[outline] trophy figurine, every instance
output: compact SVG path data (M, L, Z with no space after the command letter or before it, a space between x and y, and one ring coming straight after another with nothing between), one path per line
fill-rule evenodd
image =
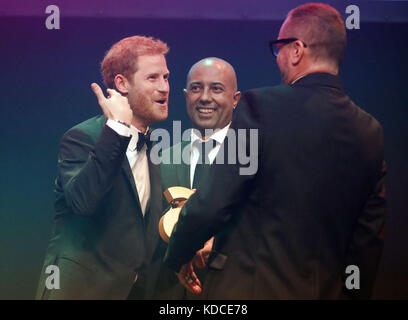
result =
M159 231L160 235L165 242L168 243L172 232L174 227L177 222L182 208L186 200L188 200L191 195L196 191L185 187L178 186L174 186L167 189L163 193L166 199L171 205L170 209L162 216L159 222Z

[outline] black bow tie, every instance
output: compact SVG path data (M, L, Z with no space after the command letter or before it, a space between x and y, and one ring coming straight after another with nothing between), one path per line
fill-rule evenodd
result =
M145 134L138 132L138 140L136 148L137 151L140 151L143 147L146 143L146 145L148 149L150 148L152 143L150 140L150 131L149 131Z

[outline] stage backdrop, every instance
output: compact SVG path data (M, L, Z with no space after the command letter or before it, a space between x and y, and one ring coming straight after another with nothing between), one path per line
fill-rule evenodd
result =
M188 18L184 17L154 18L62 16L60 30L46 30L44 8L41 16L0 16L1 49L0 54L0 104L1 164L0 193L0 299L33 299L46 248L51 233L53 213L53 188L59 139L66 130L78 123L101 112L90 87L91 82L101 83L100 62L111 45L125 36L148 35L160 38L169 44L168 67L171 72L170 81L169 119L155 126L171 130L173 120L181 120L184 128L189 128L183 93L186 74L193 63L205 57L214 56L226 59L236 68L239 90L279 84L280 78L274 57L269 52L268 41L276 37L284 15L279 13L275 20L251 19L247 16L237 17L225 16ZM385 246L375 290L375 298L408 298L408 226L408 182L407 119L408 95L407 66L408 48L406 44L408 23L395 21L391 18L379 21L361 20L360 30L348 30L348 47L341 72L345 89L356 103L379 120L384 128L388 168L387 191L389 202ZM346 4L337 8L344 14Z

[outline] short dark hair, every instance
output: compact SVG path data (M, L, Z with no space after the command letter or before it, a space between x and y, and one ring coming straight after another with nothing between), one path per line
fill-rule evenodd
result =
M344 22L339 12L334 8L326 4L318 3L309 3L297 7L289 12L286 19L288 22L288 27L291 31L295 32L294 36L298 37L310 47L312 54L316 59L323 59L335 62L339 66L344 57L347 41L346 30Z

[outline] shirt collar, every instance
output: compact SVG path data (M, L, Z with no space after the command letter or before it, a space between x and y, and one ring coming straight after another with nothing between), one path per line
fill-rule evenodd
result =
M231 123L231 122L223 128L214 130L213 134L206 139L206 140L211 139L215 140L217 143L222 144L226 136ZM192 129L191 134L191 143L193 144L196 140L200 140L200 142L205 142L203 141L205 140L201 139L201 135L199 131L196 129Z

